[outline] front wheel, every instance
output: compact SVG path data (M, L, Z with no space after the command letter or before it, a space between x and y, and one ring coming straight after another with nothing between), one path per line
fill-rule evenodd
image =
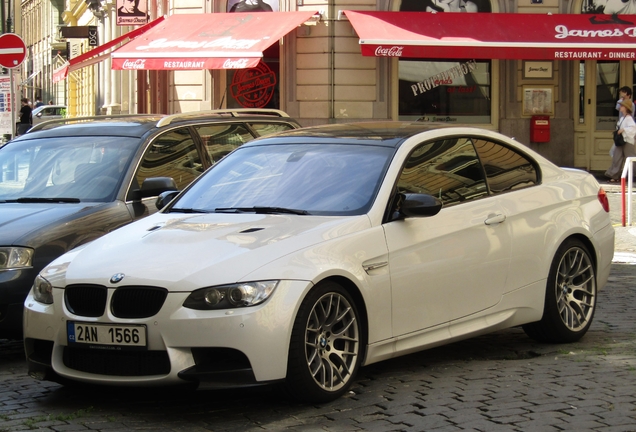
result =
M540 342L563 343L574 342L583 337L590 327L595 310L597 293L596 278L595 271L591 257L586 246L578 240L569 239L560 246L553 260L547 282L544 311L541 321L522 326L528 336Z
M287 390L293 398L311 402L326 402L336 399L346 392L352 383L361 361L363 334L362 323L355 303L347 291L338 284L331 282L323 282L315 287L302 302L293 327L290 346L286 384Z

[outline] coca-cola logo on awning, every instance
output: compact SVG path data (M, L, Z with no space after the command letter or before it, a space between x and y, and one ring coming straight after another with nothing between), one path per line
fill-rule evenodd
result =
M378 46L375 51L375 56L396 57L401 57L402 55L403 50L404 46L398 46L386 47Z
M242 58L240 59L227 59L223 64L223 69L243 69L247 67L248 65L248 59Z
M137 70L137 69L141 70L145 68L145 59L137 59L133 61L129 60L130 59L125 59L122 65L122 69L127 70Z

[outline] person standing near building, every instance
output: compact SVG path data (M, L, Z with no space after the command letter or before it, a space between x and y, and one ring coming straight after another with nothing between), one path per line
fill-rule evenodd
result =
M624 86L619 89L619 98L616 104L615 109L619 112L619 116L618 120L620 121L624 115L620 109L621 103L625 100L632 102L632 117L636 111L636 105L632 100L632 92L631 88L627 86ZM612 158L617 147L613 144L609 152L609 154Z
M44 105L43 100L42 102L41 97L37 97L36 100L34 107L35 108L37 108Z
M30 106L29 101L26 97L21 99L22 106L20 110L20 120L18 124L17 133L18 136L24 134L31 128L32 124L32 110Z
M619 107L620 112L617 127L618 134L622 135L625 141L625 145L618 147L615 146L612 158L612 163L604 175L609 178L611 182L618 182L621 177L624 164L627 157L636 157L636 151L634 145L636 134L636 122L634 121L633 112L634 103L629 99L623 99Z
M619 98L616 105L616 110L619 111L619 121L622 116L620 109L621 103L625 100L632 102L632 107L631 111L633 116L636 111L636 106L632 99L632 91L630 87L624 86L619 89Z

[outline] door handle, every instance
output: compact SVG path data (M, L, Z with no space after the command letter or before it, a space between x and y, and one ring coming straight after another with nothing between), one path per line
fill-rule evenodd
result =
M506 220L506 216L502 214L490 214L485 221L486 226L487 225L494 225L499 224L505 221Z

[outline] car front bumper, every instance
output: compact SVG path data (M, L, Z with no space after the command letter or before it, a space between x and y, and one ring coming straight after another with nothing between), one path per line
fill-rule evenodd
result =
M120 319L111 315L109 307L104 316L96 318L79 317L71 314L64 305L64 289L54 289L54 304L46 305L36 302L30 293L25 302L24 325L25 346L30 375L48 380L55 375L68 379L90 383L116 385L163 385L183 383L187 381L206 382L222 386L239 386L270 382L285 378L291 330L300 302L312 284L305 281L281 281L272 296L264 304L252 307L213 311L203 311L188 309L181 306L190 292L169 293L159 313L146 319ZM147 349L130 350L120 347L98 347L70 346L67 340L67 325L69 321L91 323L124 324L140 324L146 327ZM108 290L108 302L114 290Z

